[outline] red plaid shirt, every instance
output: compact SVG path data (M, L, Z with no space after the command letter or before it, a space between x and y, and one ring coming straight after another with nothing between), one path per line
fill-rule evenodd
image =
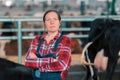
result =
M40 38L43 38L44 40L40 47L40 53L42 56L47 54L52 53L52 48L53 50L56 40L60 37L60 33L59 33L53 38L55 39L52 39L48 44L47 41L45 39L46 34L44 34L44 35L40 37L41 36L36 36L31 43L30 47L27 53L25 60L25 65L28 67L35 68L39 68L40 72L54 72L61 71L61 74L62 80L66 80L67 75L68 71L69 67L70 69L71 59L71 39L66 36L62 36L62 37L57 47L57 51L56 49L55 54L57 55L57 59L56 62L54 58L43 58L31 59L27 56L30 56L28 55L32 53L36 54L36 52Z

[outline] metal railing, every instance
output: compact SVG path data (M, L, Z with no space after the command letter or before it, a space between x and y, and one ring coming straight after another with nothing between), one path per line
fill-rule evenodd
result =
M0 22L4 22L8 21L17 22L18 24L18 25L17 29L1 29L0 32L9 32L9 31L13 32L17 32L17 36L3 37L5 36L1 37L0 36L0 40L7 40L5 39L12 40L17 40L18 48L18 63L21 63L22 61L22 53L21 55L22 49L22 39L32 39L36 36L22 36L22 32L37 31L43 31L43 29L22 29L21 25L22 27L22 22L26 22L31 21L35 22L36 21L40 21L41 23L42 19L41 17L32 17L22 16L20 17L0 17ZM81 16L79 17L62 17L62 21L64 22L75 21L92 21L97 18L106 18L106 16ZM90 30L89 26L88 28L62 28L63 31L88 31ZM87 35L73 35L75 36L70 36L68 37L75 38L86 38L89 36ZM120 18L120 16L108 16L111 18L119 20Z

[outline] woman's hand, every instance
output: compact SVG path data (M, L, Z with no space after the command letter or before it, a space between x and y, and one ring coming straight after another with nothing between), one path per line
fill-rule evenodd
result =
M37 59L37 58L36 54L32 53L30 53L28 57L31 59Z

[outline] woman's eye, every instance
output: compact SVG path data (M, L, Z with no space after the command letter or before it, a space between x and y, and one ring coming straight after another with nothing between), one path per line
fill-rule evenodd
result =
M54 20L58 20L56 17Z
M46 21L50 21L50 19L46 19Z
M47 19L44 21L57 21L58 19L59 18L55 18L51 19Z

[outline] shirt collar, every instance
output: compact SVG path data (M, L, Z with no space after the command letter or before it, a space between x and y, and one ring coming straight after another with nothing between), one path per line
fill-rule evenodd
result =
M54 39L58 39L60 37L61 33L59 31L54 38ZM44 33L41 38L44 38L45 40L45 38L47 34L48 33Z
M56 36L55 35L54 39L58 39L60 37L61 33L59 31Z

